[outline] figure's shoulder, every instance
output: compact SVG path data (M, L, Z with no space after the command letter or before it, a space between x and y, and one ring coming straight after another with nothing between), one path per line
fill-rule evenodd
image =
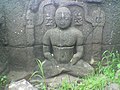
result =
M71 29L72 33L73 33L77 35L82 35L80 36L84 35L81 33L83 32L78 29L74 27L69 28Z
M53 28L48 30L47 29L46 33L53 33L57 31L59 29L57 28Z

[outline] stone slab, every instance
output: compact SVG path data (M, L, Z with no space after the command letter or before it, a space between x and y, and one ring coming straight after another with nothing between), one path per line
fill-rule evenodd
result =
M9 58L10 62L10 66L12 70L23 70L32 71L34 69L35 65L35 63L33 51L33 47L19 48L9 47L9 56L10 54Z

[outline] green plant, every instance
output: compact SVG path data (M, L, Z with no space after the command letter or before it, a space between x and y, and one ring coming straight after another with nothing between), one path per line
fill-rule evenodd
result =
M114 82L118 81L115 77L116 72L119 70L120 70L120 55L117 50L116 52L106 50L103 54L102 56L103 56L102 60L98 63L98 67L97 67L96 71L98 74L102 74L106 76L109 81L110 82ZM120 81L120 78L119 79Z
M97 74L89 76L85 78L84 78L82 83L80 83L79 87L80 89L78 90L103 90L105 86L107 83L107 78L103 75L95 75Z
M41 90L47 90L46 81L44 73L43 65L45 62L46 61L41 62L38 58L36 61L38 66L38 70L34 72L33 73L30 78L30 80L33 76L34 77L42 79L36 83L40 84L38 85Z
M0 78L0 88L2 88L6 86L7 83L8 85L8 79L6 75L1 75Z
M79 90L78 84L75 80L75 82L68 82L68 80L66 79L64 79L61 84L58 88L57 90Z

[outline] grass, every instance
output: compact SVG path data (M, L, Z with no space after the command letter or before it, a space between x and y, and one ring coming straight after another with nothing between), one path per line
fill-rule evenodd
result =
M38 58L36 61L38 66L38 71L36 71L31 75L30 79L33 77L40 78L42 80L38 82L37 83L39 87L37 87L41 89L39 90L47 90L47 86L45 77L44 72L43 66L44 62L45 61L41 62Z
M114 52L106 50L103 54L102 56L103 56L102 60L98 62L96 67L95 69L95 73L80 79L83 82L78 83L77 81L71 83L66 80L63 80L60 86L56 89L54 90L104 90L105 86L109 85L111 83L116 83L120 85L120 53L117 52L119 51ZM43 84L44 88L40 90L47 90L45 79L44 71L42 67L42 66L44 63L38 60L37 62L39 67L39 71L32 74L35 75L35 74L38 75L40 71L41 72L42 72L41 76L44 80ZM117 76L116 74L117 72Z

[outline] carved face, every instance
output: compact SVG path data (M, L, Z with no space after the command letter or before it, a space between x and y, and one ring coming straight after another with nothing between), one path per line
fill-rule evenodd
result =
M69 9L65 7L60 7L62 8L58 8L56 12L55 17L56 23L58 27L64 29L68 27L69 27L69 26L71 22L71 13Z

